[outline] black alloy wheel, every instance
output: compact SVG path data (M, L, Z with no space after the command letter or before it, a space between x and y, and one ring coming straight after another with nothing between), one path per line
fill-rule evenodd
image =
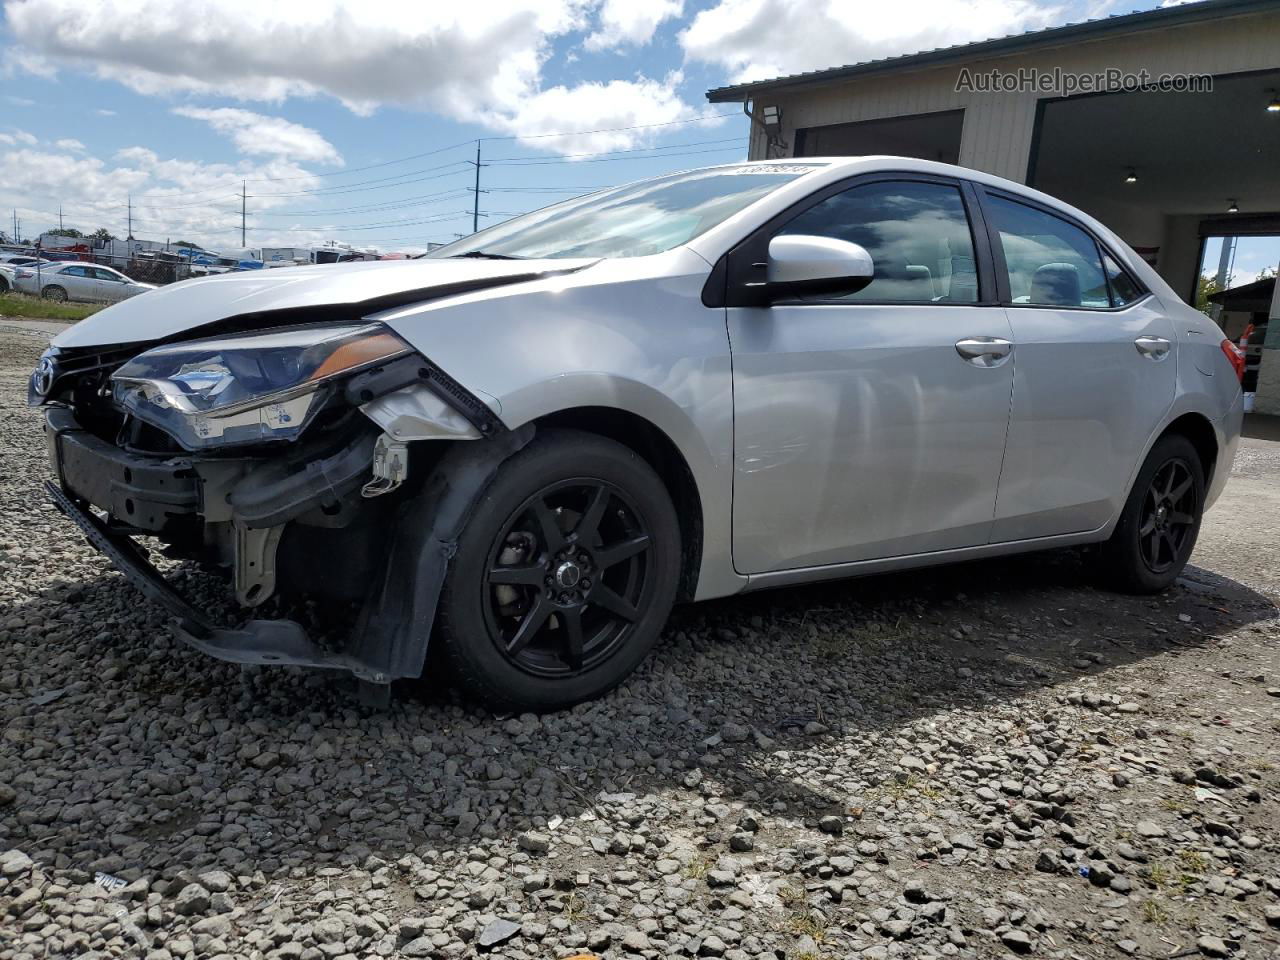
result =
M1200 455L1188 438L1179 434L1167 434L1155 443L1139 471L1111 536L1098 550L1099 571L1106 585L1130 593L1155 593L1164 590L1177 579L1191 556L1197 538L1204 506L1206 482Z
M592 668L617 650L635 629L650 567L646 560L653 541L637 509L618 487L596 478L574 478L553 483L528 498L512 515L493 546L482 584L489 635L509 662L534 676L561 677Z
M1149 570L1156 574L1164 573L1183 558L1183 549L1188 537L1192 536L1197 523L1197 492L1195 480L1189 464L1179 458L1168 461L1155 472L1144 498L1140 526L1138 531L1140 552Z
M655 645L675 598L681 567L680 526L666 486L646 460L620 443L581 430L541 428L529 445L506 461L475 505L459 537L440 598L433 643L441 642L455 679L477 699L496 709L542 711L562 708L602 695L628 677Z

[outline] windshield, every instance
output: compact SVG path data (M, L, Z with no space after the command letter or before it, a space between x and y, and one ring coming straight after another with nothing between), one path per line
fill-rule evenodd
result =
M690 241L785 183L819 168L821 164L743 165L705 169L656 178L571 200L512 219L429 253L431 259L476 255L519 258L634 257L660 253Z

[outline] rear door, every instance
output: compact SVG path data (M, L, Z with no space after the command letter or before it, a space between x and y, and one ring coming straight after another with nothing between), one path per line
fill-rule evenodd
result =
M1176 336L1158 300L1149 294L1087 228L1061 213L1022 198L985 191L982 204L991 235L997 283L1012 328L1018 359L1008 440L991 540L1001 542L1091 531L1105 525L1122 505L1139 458L1173 401L1176 388Z
M769 239L780 234L816 235L859 243L871 254L875 270L872 284L856 292L727 309L733 363L734 441L733 555L739 572L760 573L986 544L990 532L1009 414L1014 362L1008 317L996 301L985 249L985 230L971 226L977 202L969 187L945 178L879 174L822 191L802 209L779 216L729 255L729 284L748 286L762 279Z

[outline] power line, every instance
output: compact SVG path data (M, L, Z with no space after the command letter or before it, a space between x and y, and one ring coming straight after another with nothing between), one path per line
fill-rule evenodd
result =
M603 133L659 128L742 116L736 111L673 121L580 131L560 132L541 134L482 137L477 139L493 142L572 137ZM347 175L424 158L464 147L474 143L473 138L435 149L376 163L331 172L287 177L250 178L248 182L282 182L319 177L330 177Z

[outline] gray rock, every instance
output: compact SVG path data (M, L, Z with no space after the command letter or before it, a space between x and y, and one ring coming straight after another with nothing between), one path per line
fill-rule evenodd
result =
M754 839L751 833L742 832L734 834L730 839L729 845L731 850L738 852L747 852L754 849Z
M507 919L498 918L490 922L481 932L478 938L477 943L480 948L488 949L506 942L516 936L521 931L521 924Z
M7 877L14 877L24 875L30 871L34 864L30 857L21 850L12 849L0 854L0 875Z
M190 883L181 889L175 901L174 909L179 915L189 916L206 913L211 907L211 895L204 887L197 883Z
M537 832L526 832L519 835L518 840L518 844L520 848L529 852L538 854L545 853L549 850L550 844L550 838L545 834Z
M1203 935L1197 939L1197 947L1204 956L1220 958L1229 956L1232 952L1222 938L1210 935Z
M818 823L819 831L836 836L842 835L844 828L844 822L842 818L834 815L829 815L821 818Z
M1030 953L1033 947L1033 940L1025 931L1018 929L1010 929L1000 933L1000 940L1013 952L1023 954Z

